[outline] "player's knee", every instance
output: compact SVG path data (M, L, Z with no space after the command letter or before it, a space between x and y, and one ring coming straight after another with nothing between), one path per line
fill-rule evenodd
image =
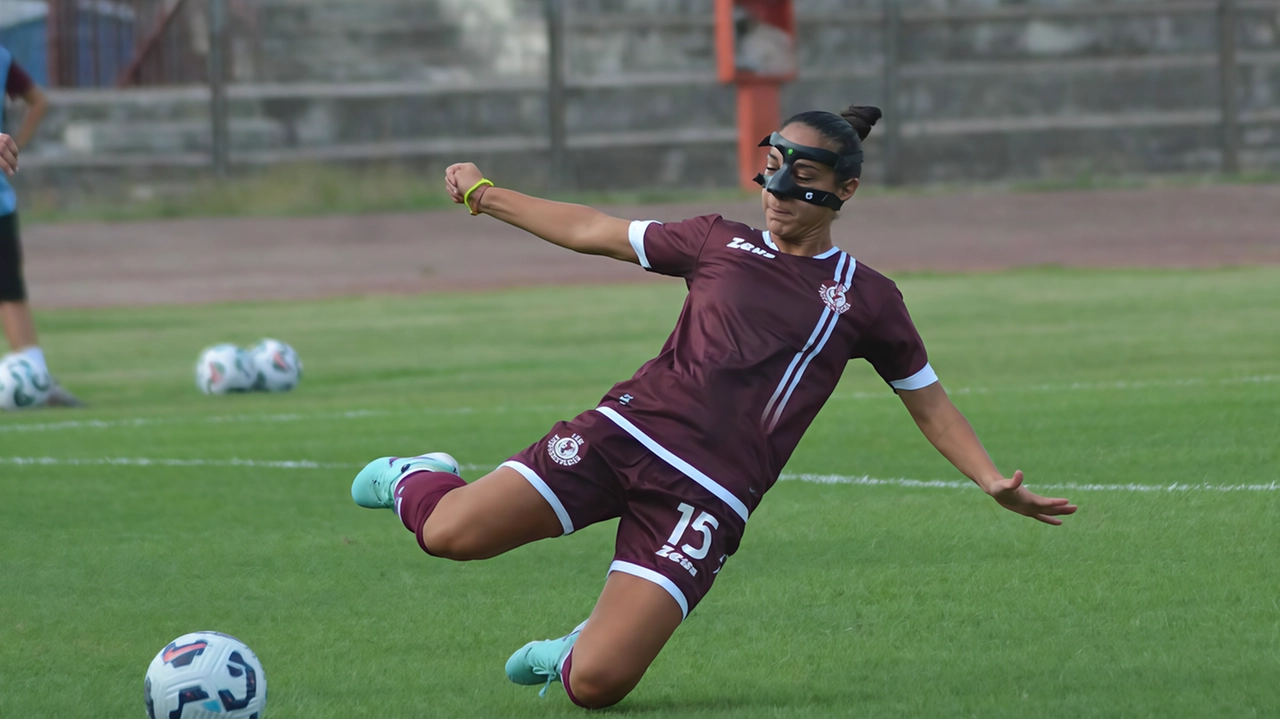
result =
M604 708L620 702L638 684L638 678L632 676L627 672L617 668L592 662L580 662L575 661L568 681L571 696L578 705L592 709Z
M423 528L423 540L431 555L456 561L467 561L488 558L489 554L481 536L462 518L455 515L437 513L432 514L427 520Z

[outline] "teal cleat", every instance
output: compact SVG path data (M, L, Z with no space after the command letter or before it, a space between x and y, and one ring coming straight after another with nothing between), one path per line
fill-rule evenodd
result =
M409 458L383 457L370 462L354 479L351 490L353 500L359 506L372 509L383 508L394 508L394 491L397 481L406 475L421 471L446 472L460 476L460 469L454 457L442 452L436 452Z
M528 686L543 684L543 688L539 695L543 697L552 681L560 681L560 666L572 648L586 623L585 621L562 638L530 642L515 652L506 663L505 671L510 681L514 683Z

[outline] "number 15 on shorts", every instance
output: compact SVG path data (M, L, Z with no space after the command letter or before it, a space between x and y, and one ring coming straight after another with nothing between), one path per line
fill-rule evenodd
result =
M701 512L694 519L695 508L685 503L680 503L678 509L682 515L664 546L656 552L657 556L666 558L680 565L693 576L697 576L698 570L690 560L704 560L711 549L712 539L712 531L719 528L719 521L707 512ZM697 547L690 543L680 544L689 530L702 534L700 543ZM721 565L726 557L720 557ZM719 571L719 566L713 573Z

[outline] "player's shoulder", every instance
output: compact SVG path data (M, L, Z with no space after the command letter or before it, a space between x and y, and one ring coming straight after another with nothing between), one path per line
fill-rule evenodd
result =
M719 215L707 216L712 220L709 233L709 241L726 247L745 244L751 247L763 247L768 244L765 240L763 232L746 224L728 219Z
M656 227L668 232L676 232L691 236L707 237L715 233L724 220L719 214L710 214L691 217L686 219L670 221L646 220L632 222L633 226L638 224L647 227Z
M859 262L856 267L853 277L851 290L871 306L880 306L889 301L901 301L902 295L895 282L886 275L863 263Z
M741 236L746 239L757 238L761 238L761 232L743 223L727 219L719 215L712 215L707 217L714 218L713 231L721 233Z
M857 263L853 281L864 285L868 288L884 289L885 288L896 288L896 284L888 277L865 263L859 261Z

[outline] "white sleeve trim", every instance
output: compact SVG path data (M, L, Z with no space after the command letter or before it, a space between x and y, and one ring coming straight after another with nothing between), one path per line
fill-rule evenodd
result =
M629 227L629 241L639 260L640 265L647 270L651 270L652 268L647 258L644 242L645 234L649 226L653 224L662 224L655 221L633 221Z
M939 381L938 377L935 372L927 362L922 369L910 377L900 380L889 382L892 387L899 390L918 390L933 384Z
M565 535L571 534L574 530L572 522L565 508L559 499L546 483L533 469L522 463L514 461L508 461L499 466L513 469L519 473L539 492L552 508L562 525Z
M615 560L610 567L609 572L620 572L653 582L667 591L679 605L682 613L682 617L687 618L689 609L687 600L683 593L670 579L651 569L640 566L630 562Z

